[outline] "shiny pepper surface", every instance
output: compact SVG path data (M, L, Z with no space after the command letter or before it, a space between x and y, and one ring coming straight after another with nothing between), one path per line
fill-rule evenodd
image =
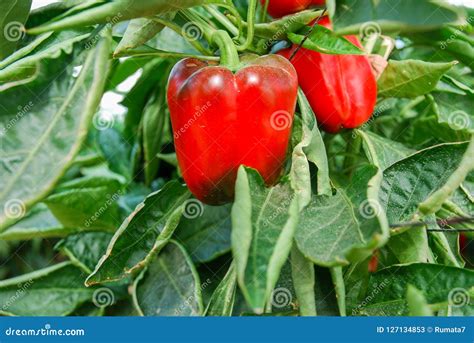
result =
M318 123L328 132L333 133L337 132L342 128L355 128L367 122L371 116L375 106L377 94L377 83L368 58L361 55L331 55L301 48L291 61L297 71L300 85L317 117ZM280 51L279 54L289 58L296 47ZM361 48L361 45L356 36L346 36L345 38ZM319 24L331 28L329 20L326 16Z
M221 204L233 200L235 180L238 168L241 164L257 169L268 185L274 183L280 175L284 163L291 132L298 86L296 70L286 59L276 54L249 59L235 72L223 66L213 65L194 58L187 58L177 63L171 72L168 87L168 101L178 162L185 181L192 193L201 201L208 204Z
M313 2L313 0L269 0L267 10L270 15L275 18L278 18L301 11L309 7ZM261 0L262 6L265 6L266 0Z

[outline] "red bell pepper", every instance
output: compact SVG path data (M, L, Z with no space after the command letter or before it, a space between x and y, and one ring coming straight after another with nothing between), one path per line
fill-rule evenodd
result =
M192 193L200 200L208 204L221 204L232 200L234 192L234 185L238 168L242 164L257 169L268 185L274 183L280 175L285 159L290 136L296 101L298 83L295 69L286 59L277 55L270 55L259 57L247 57L243 63L239 63L237 51L224 51L224 49L235 49L231 43L221 47L221 66L192 58L183 59L175 65L170 75L167 94L178 162L184 179Z
M368 58L360 55L332 55L301 48L291 60L298 74L300 86L307 97L320 125L328 132L334 133L343 128L355 128L367 122L372 114L376 103L377 93L377 83ZM283 56L290 58L296 46L278 52ZM356 36L346 36L347 39L357 46L362 47ZM328 17L324 17L318 24L331 28Z
M313 0L269 0L267 11L271 16L275 18L279 18L289 14L292 14L306 9L312 4ZM266 0L260 0L262 5L265 6Z

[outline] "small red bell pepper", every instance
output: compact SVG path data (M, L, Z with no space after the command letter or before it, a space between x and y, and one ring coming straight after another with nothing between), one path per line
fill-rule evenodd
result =
M291 61L298 73L300 86L307 97L320 125L328 132L334 133L343 128L355 128L367 122L372 114L376 103L377 93L377 83L368 58L361 55L332 55L301 48ZM296 46L278 52L283 56L290 58ZM347 39L357 46L362 47L356 36L346 36ZM325 17L318 24L330 28L329 18Z
M221 43L221 64L210 63L194 58L183 59L175 65L170 75L167 95L170 112L177 158L184 180L193 194L201 201L208 204L221 204L232 200L234 192L234 185L238 168L242 164L257 169L268 185L274 183L280 175L285 160L296 103L298 82L295 68L284 58L277 55L270 55L259 57L247 57L241 64L234 46L230 40Z
M267 11L272 17L277 18L283 17L283 16L295 13L306 9L312 4L313 0L269 0ZM260 0L262 5L265 6L266 0Z

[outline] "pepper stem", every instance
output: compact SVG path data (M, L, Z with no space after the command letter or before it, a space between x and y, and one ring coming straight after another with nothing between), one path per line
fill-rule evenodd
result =
M223 30L216 30L212 35L212 42L217 45L220 51L220 64L228 68L233 71L237 69L240 63L237 49L228 33Z

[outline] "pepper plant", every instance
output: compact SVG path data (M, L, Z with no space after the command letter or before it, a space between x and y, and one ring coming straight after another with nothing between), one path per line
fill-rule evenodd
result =
M224 316L265 315L306 316L415 315L474 316L473 228L474 204L474 9L434 0L343 0L303 1L297 6L288 1L226 0L144 1L120 0L60 1L31 11L31 0L3 0L0 5L0 309L2 315ZM109 102L118 99L120 104L108 109Z

